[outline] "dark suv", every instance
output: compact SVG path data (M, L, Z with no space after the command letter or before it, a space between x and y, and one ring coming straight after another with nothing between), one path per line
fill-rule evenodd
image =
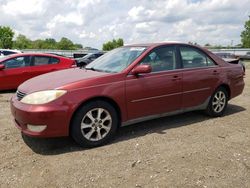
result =
M75 59L77 63L77 66L80 67L84 67L88 64L104 54L103 52L95 52L97 53L92 53L88 54L85 56L81 58L77 58Z

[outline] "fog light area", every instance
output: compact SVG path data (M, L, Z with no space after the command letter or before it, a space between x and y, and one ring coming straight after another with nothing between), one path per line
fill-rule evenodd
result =
M47 125L29 125L28 123L27 127L30 131L35 132L40 132L44 131L47 127Z

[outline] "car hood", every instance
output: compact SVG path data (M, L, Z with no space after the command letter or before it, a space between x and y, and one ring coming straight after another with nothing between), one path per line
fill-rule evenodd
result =
M41 75L28 80L22 84L18 87L18 90L23 92L26 93L30 93L38 91L47 90L57 89L69 84L90 79L101 77L107 75L111 74L110 73L100 72L88 70L77 68L73 68L69 69L58 71L53 72Z

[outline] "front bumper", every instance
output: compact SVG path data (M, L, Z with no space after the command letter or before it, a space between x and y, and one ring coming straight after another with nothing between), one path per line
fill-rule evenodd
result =
M47 104L41 105L30 105L22 103L17 100L16 96L13 96L11 100L11 112L14 117L14 122L17 128L19 128L25 135L37 137L52 137L69 136L69 129L70 121L72 113L72 110L69 105L61 103L52 102ZM35 132L28 129L28 125L38 126L43 125L47 125L46 129L40 132Z

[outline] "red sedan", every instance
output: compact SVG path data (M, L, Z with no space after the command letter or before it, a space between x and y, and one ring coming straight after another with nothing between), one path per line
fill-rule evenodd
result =
M241 94L244 87L244 71L241 65L228 63L205 49L195 46L178 43L162 43L154 44L131 45L122 47L105 54L82 69L77 68L50 73L32 79L19 86L17 93L11 100L11 109L16 125L24 134L37 137L43 137L72 136L77 143L83 146L93 147L104 144L113 137L118 127L146 120L193 110L204 110L209 115L215 117L223 115L229 100Z
M36 76L53 71L65 69L70 68L76 64L74 60L68 58L50 54L46 54L24 53L19 53L21 54L17 54L0 58L0 90L16 89L20 84L29 79Z

